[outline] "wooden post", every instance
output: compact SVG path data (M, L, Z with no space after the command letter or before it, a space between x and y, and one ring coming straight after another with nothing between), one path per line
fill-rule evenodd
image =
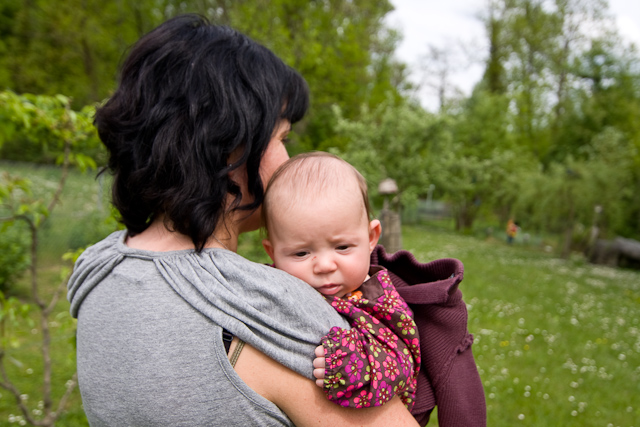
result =
M401 221L400 214L389 208L389 204L387 199L385 196L384 205L380 217L382 232L380 240L380 244L383 245L388 253L393 253L402 249ZM380 182L378 190L380 194L386 196L395 194L399 191L394 180L390 179L386 179Z

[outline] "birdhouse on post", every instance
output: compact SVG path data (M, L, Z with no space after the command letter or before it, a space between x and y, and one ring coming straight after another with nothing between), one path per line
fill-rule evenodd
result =
M381 212L380 219L382 227L382 233L380 238L380 242L385 248L388 253L393 253L402 249L401 223L400 214L396 211L390 208L389 199L398 193L398 188L396 182L392 179L388 178L380 181L378 188L378 193L384 196L383 208Z

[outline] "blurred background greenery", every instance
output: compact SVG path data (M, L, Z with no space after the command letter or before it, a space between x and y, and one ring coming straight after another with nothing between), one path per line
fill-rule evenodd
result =
M457 230L471 231L478 217L504 225L510 216L528 231L560 233L565 236L564 255L586 238L579 232L590 229L596 219L600 237L640 236L640 152L640 58L637 48L622 39L606 18L606 0L501 0L488 2L483 14L488 48L484 75L470 95L449 95L442 86L439 112L426 112L414 97L406 66L392 55L402 35L385 25L385 17L393 8L388 0L281 0L205 1L143 0L137 2L76 0L4 0L0 5L0 87L19 93L71 96L74 109L104 101L115 87L118 66L128 47L140 36L171 16L186 12L201 13L216 23L234 26L270 48L308 79L313 102L308 116L297 127L290 153L315 149L337 151L362 170L373 186L373 197L379 202L375 189L379 180L390 177L399 182L401 206L412 208L431 191L432 198L447 201L455 217ZM18 132L9 133L4 122L0 128L0 159L52 163L58 156L55 145L41 139L28 141ZM88 154L104 164L104 154L94 145ZM431 59L433 69L447 57L435 55ZM594 207L601 206L601 214L594 214Z

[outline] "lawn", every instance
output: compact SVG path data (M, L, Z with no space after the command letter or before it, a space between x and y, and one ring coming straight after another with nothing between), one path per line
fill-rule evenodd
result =
M47 303L54 289L60 282L62 262L60 257L69 250L83 247L107 235L113 227L113 223L107 220L109 212L107 184L108 177L103 181L95 179L95 172L83 174L71 170L59 204L45 223L39 236L39 275L41 279L41 295ZM42 408L42 383L41 332L37 314L33 309L27 321L14 330L8 323L2 330L3 336L12 338L5 349L8 375L20 391L35 416ZM53 366L52 379L55 409L59 398L64 392L65 384L72 376L75 370L75 320L71 318L65 292L57 304L49 322L52 336L52 354ZM27 178L31 181L34 195L48 202L56 187L61 171L57 168L26 164L1 162L0 174L5 172ZM0 389L0 425L23 425L24 421L16 406L14 396L4 389ZM66 412L59 418L58 426L84 426L88 425L82 409L80 395L76 388ZM18 284L10 289L9 294L26 301L29 297L29 276L25 275Z
M441 225L428 224L403 226L403 246L424 261L453 256L465 264L465 276L461 289L469 309L469 329L475 336L474 353L485 388L489 426L640 426L640 303L640 272L588 265L579 255L567 260L560 260L538 246L528 246L520 242L510 246L501 239L457 235ZM92 176L73 173L63 197L63 204L55 211L43 233L41 248L41 270L50 289L58 281L60 256L67 248L85 245L105 234L113 224L103 222L109 207L104 200L106 192ZM15 348L7 348L9 373L20 388L34 411L39 411L39 331L36 323L6 333L16 336ZM63 298L58 304L52 321L55 393L60 394L74 370L73 351L74 322L68 314L68 303ZM38 192L50 191L57 173L55 169L0 163L0 171L19 173L32 179ZM17 410L10 394L0 388L0 425L20 424ZM58 426L87 426L82 410L77 390ZM240 253L262 263L267 260L259 247L259 234L253 233L242 238ZM24 280L15 290L17 296L26 298Z
M566 262L540 250L520 245L509 246L501 240L481 240L457 235L434 227L404 227L404 248L412 250L421 261L454 256L465 264L465 279L460 286L469 310L469 328L476 338L473 349L485 389L489 426L640 426L640 273L585 264L580 256Z

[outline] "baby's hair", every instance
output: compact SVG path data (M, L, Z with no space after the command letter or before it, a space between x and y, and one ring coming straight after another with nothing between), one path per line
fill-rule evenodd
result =
M363 206L368 220L372 217L368 194L367 184L365 179L356 168L338 156L325 152L317 152L300 153L281 165L274 173L265 191L262 213L262 225L268 234L267 228L270 212L273 207L274 192L285 190L287 196L286 203L291 204L304 202L305 198L310 194L320 197L328 191L337 191L345 186L345 179L355 178L359 188L363 202ZM282 203L282 198L278 201Z

